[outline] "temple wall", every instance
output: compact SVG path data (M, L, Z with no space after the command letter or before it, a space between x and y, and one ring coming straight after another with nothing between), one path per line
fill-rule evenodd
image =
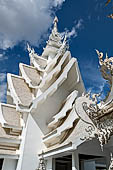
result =
M16 170L17 164L17 160L13 159L11 159L5 158L3 164L2 170Z
M21 168L18 168L18 170L32 170L30 169L35 170L37 168L38 164L38 153L41 152L42 145L41 144L41 138L42 134L39 128L35 122L31 115L29 115L28 120L27 130L25 142L23 151L23 155L21 155L21 164L20 162Z
M96 139L91 140L93 141L88 141L82 144L78 147L78 152L81 154L86 154L90 155L103 156L109 153L107 151L106 149L103 149L103 152L100 146L100 144L98 140Z
M84 165L84 170L95 170L95 161L90 161L92 162L86 161Z

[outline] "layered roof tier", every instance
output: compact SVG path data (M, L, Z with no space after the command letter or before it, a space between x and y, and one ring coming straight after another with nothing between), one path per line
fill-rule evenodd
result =
M12 156L16 159L17 159L19 155L18 154L19 146L20 148L21 138L20 138L22 131L22 126L21 122L20 113L16 111L16 107L12 105L6 104L1 103L0 106L0 158L2 155L3 159L6 155L8 157L12 157Z
M8 89L10 93L10 95L13 99L14 104L16 104L16 106L21 105L19 106L29 107L32 101L33 97L32 91L31 90L27 85L23 77L11 74L8 74L7 77L8 85Z

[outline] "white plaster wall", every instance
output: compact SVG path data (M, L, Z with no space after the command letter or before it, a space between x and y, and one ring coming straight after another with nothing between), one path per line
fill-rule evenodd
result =
M24 150L22 158L21 169L18 170L35 170L37 168L38 164L38 153L41 152L42 146L41 141L42 143L41 138L42 134L39 128L30 114L29 113L28 121L27 130L25 142L24 146Z
M52 157L50 157L47 161L47 162L46 166L47 170L52 170L53 169L52 164L52 160L53 162Z
M93 139L93 140L85 142L78 147L78 152L81 154L93 155L102 156L107 156L108 154L108 152L105 148L102 152L102 149L101 149L99 141L97 139Z
M17 160L13 159L11 159L5 158L3 164L2 170L16 170L17 162Z
M84 170L96 170L95 165L95 161L85 161L84 164Z

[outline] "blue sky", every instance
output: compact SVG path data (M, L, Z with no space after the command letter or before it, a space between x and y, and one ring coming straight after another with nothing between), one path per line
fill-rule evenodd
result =
M34 47L38 54L41 54L43 48L51 30L53 19L56 14L59 19L58 28L60 32L68 31L70 49L72 56L77 58L82 76L85 86L87 91L91 90L96 93L104 91L102 97L104 97L106 90L108 86L105 81L101 76L99 69L98 57L94 49L97 49L105 53L107 52L109 57L113 55L113 20L107 17L107 15L113 12L113 1L106 7L105 6L106 1L102 0L64 0L12 0L10 1L4 0L0 2L0 100L5 102L6 82L6 73L11 72L9 73L18 74L19 63L21 62L29 64L29 58L28 53L26 50L26 43L27 41Z

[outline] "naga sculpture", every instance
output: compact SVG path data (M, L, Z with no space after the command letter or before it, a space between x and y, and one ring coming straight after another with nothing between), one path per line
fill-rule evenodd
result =
M85 95L83 96L85 97L80 97L84 99L83 100L81 104L83 109L92 121L97 129L97 131L95 131L95 135L99 141L102 149L103 151L103 145L108 143L108 142L113 134L113 100L111 99L107 101L108 97L107 95L106 98L104 101L98 102L98 96L99 98L100 94L93 94L89 93ZM98 55L100 66L100 70L104 79L106 79L109 83L112 88L112 84L113 68L113 57L108 58L108 57L107 53L105 59L103 59L103 53L96 50L96 51ZM86 129L90 136L91 129ZM88 99L89 97L89 101ZM89 138L90 140L90 137Z

